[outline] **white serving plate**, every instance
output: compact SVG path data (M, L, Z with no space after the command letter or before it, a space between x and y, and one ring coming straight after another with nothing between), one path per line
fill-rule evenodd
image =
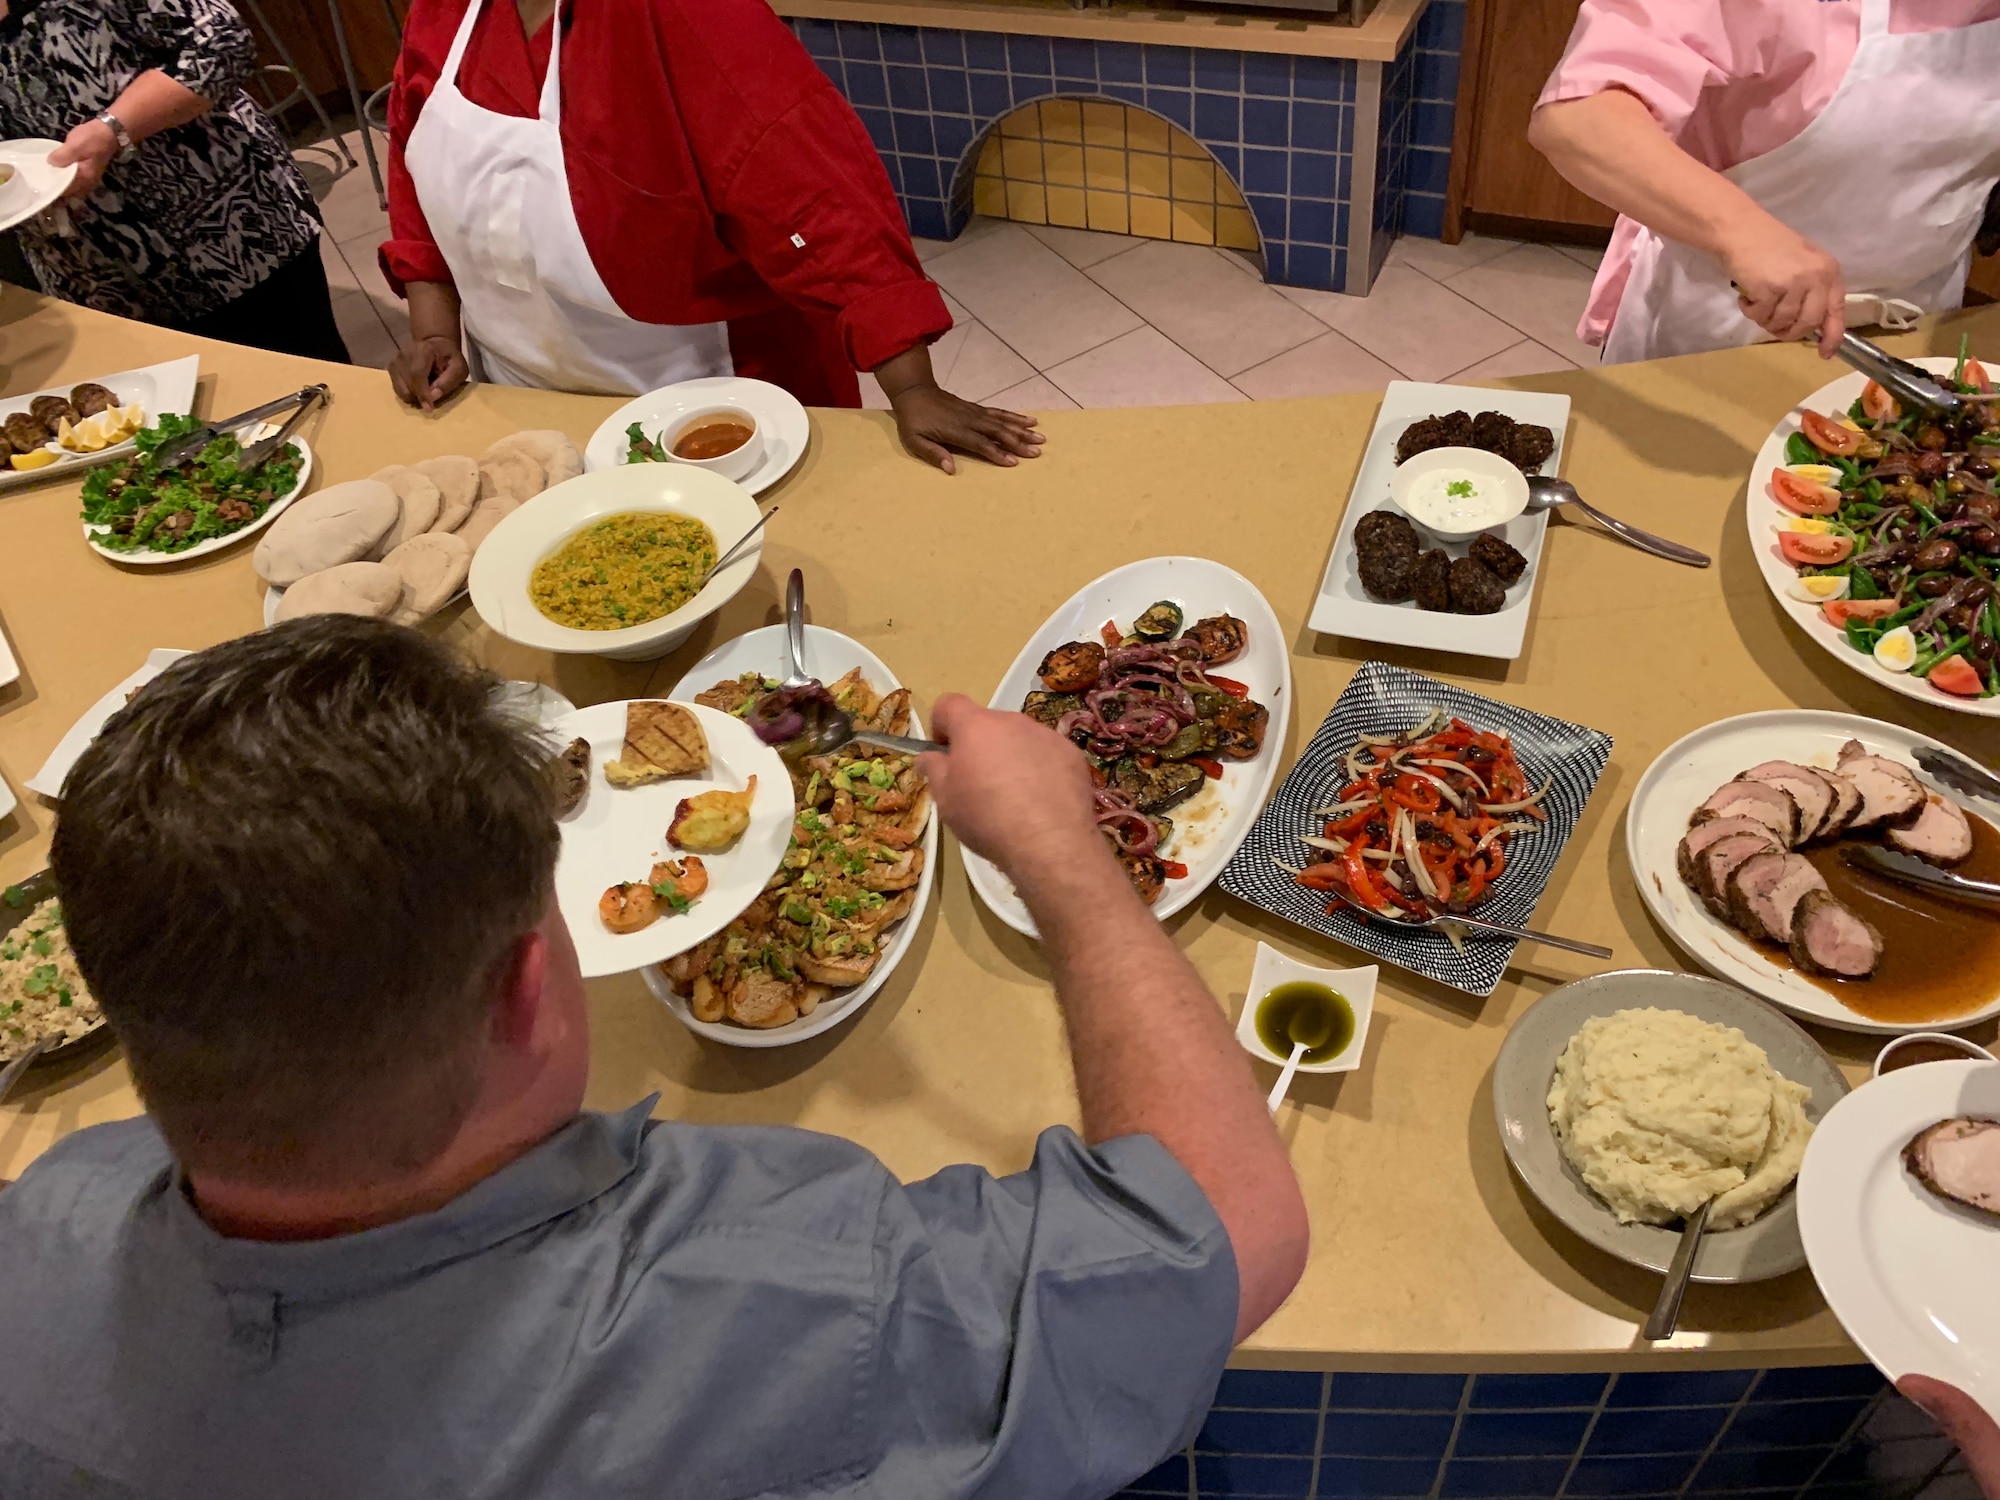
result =
M1784 759L1832 768L1840 746L1851 738L1906 764L1926 784L1944 793L1974 816L1988 816L1988 809L1931 781L1914 760L1919 746L1952 752L1938 741L1903 727L1858 716L1821 711L1790 709L1740 715L1699 729L1666 749L1642 775L1627 810L1627 855L1639 892L1649 911L1683 949L1711 973L1749 990L1800 1017L1845 1030L1881 1034L1964 1028L2000 1013L2000 994L1960 1018L1901 1023L1876 1021L1847 1008L1833 995L1789 969L1712 914L1679 878L1675 853L1694 809L1727 780L1765 760Z
M239 530L206 540L189 549L173 553L145 552L118 552L105 547L96 539L108 533L109 528L83 523L85 540L99 555L117 563L136 566L162 566L182 563L235 545L266 528L305 491L312 477L314 462L312 450L303 437L295 435L286 442L300 450L299 470L292 488L273 502L257 519ZM238 432L239 441L245 446L276 433L280 425L266 422Z
M1287 641L1265 597L1247 578L1218 563L1200 558L1172 556L1136 561L1091 581L1068 600L1031 636L989 700L992 708L1018 711L1028 693L1040 686L1036 670L1048 650L1071 640L1098 641L1100 627L1110 619L1125 627L1154 602L1170 599L1184 610L1186 625L1223 612L1246 622L1249 642L1243 655L1215 671L1246 684L1251 698L1268 708L1269 720L1261 752L1249 761L1224 761L1225 775L1172 810L1176 833L1166 856L1190 867L1187 879L1169 881L1153 911L1163 921L1198 898L1220 874L1242 842L1269 795L1286 740L1290 714L1291 682ZM1039 936L1025 905L999 869L969 849L961 851L974 890L1002 922L1029 937Z
M938 862L940 819L931 817L922 842L925 860L911 911L882 938L878 963L863 985L834 993L808 1016L782 1027L762 1030L696 1020L683 997L675 994L655 965L641 971L650 992L692 1031L713 1041L738 1047L767 1048L789 1045L816 1036L854 1017L883 987L913 945L931 898ZM686 702L721 682L754 670L780 679L786 674L783 625L760 628L721 645L686 673L670 692L673 699ZM876 690L887 693L904 686L882 660L861 643L828 628L805 626L805 671L828 684L858 667ZM910 733L922 737L924 729L913 708Z
M584 452L586 473L625 465L628 450L627 428L637 420L649 437L657 437L685 414L718 403L739 405L755 416L764 441L764 455L756 468L740 483L755 496L780 481L802 459L810 441L811 423L805 407L783 387L746 377L720 376L685 381L641 395L612 413L594 432Z
M709 774L619 790L605 780L603 765L621 755L626 725L625 700L579 709L550 725L551 740L559 746L581 736L591 742L592 760L585 802L560 823L562 842L555 878L557 900L575 944L584 977L592 978L627 972L671 958L722 930L761 893L786 851L792 830L794 802L789 776L775 750L760 743L742 721L703 706L684 704L699 719L711 752ZM681 800L712 789L741 791L753 773L758 779L750 828L729 851L701 855L710 877L709 890L683 915L665 915L640 932L614 935L598 917L598 900L612 884L644 879L655 861L686 857L668 843L665 832Z
M1234 1031L1240 1046L1255 1059L1282 1068L1289 1059L1267 1046L1257 1029L1256 1014L1263 998L1279 985L1297 982L1320 983L1347 999L1354 1017L1354 1035L1338 1056L1321 1063L1300 1062L1295 1071L1300 1074L1333 1074L1357 1071L1363 1062L1379 973L1378 964L1339 969L1317 967L1300 962L1260 941L1257 948L1245 1001Z
M1461 409L1471 413L1496 410L1519 422L1545 426L1555 435L1555 449L1540 471L1553 477L1561 469L1571 402L1567 395L1395 381L1387 386L1369 442L1334 540L1326 570L1308 620L1314 630L1356 639L1512 660L1522 653L1547 523L1546 512L1526 512L1498 529L1502 538L1527 559L1527 571L1507 591L1506 607L1494 614L1478 616L1426 611L1409 602L1393 604L1373 600L1361 585L1352 537L1357 520L1376 509L1396 509L1391 493L1396 443L1411 422ZM1467 543L1441 542L1454 558L1465 554Z
M0 627L0 688L17 681L20 674L18 661L13 653L5 632L4 627Z
M184 649L160 648L149 652L141 667L119 682L82 715L63 737L36 774L24 785L50 799L59 799L63 782L75 762L113 714L123 707L132 691L157 676L173 663L192 653Z
M1751 548L1768 587L1782 609L1812 641L1852 669L1899 694L1936 707L1979 716L2000 717L2000 696L1982 699L1962 698L1931 686L1928 681L1882 668L1873 657L1850 648L1843 634L1827 623L1816 605L1790 598L1785 589L1798 575L1779 553L1774 528L1793 515L1772 497L1769 484L1773 470L1784 466L1786 442L1801 426L1801 413L1807 409L1838 417L1862 394L1868 378L1855 371L1824 385L1793 408L1774 429L1759 450L1748 481L1745 514ZM1909 361L1936 373L1949 374L1957 364L1954 357L1930 356Z
M74 181L79 168L74 164L58 168L50 165L48 158L63 143L41 138L20 138L0 143L0 162L16 167L15 176L0 188L0 232L12 228L55 204Z
M721 557L759 524L758 505L740 485L687 464L647 464L586 473L540 492L505 517L481 543L473 558L466 585L476 611L497 633L520 644L557 653L598 655L617 660L651 660L665 655L689 637L700 622L736 595L752 578L761 559L762 534L679 609L652 621L619 630L584 630L563 626L543 615L532 602L528 586L535 565L588 523L624 512L663 512L692 517L709 526Z
M1929 1063L1902 1069L1860 1086L1828 1114L1809 1143L1796 1191L1799 1225L1806 1254L1819 1288L1847 1334L1891 1380L1920 1373L1957 1386L2000 1416L2000 1300L1993 1295L1993 1268L2000 1255L2000 1221L1987 1221L1932 1196L1903 1166L1900 1151L1921 1129L1959 1115L2000 1117L2000 1064L1969 1060Z
M198 355L73 382L63 386L0 398L0 419L28 410L33 400L42 395L67 396L78 384L93 383L103 385L119 398L121 405L140 404L146 423L154 424L162 413L187 414L193 409L199 366ZM75 454L59 449L57 462L39 469L22 471L0 466L0 490L25 487L80 472L130 455L134 450L133 440L128 439L93 454Z

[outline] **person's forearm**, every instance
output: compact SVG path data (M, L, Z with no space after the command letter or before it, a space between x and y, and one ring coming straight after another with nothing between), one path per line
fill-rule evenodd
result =
M1528 138L1566 180L1589 196L1666 237L1719 257L1745 220L1765 213L1752 199L1726 177L1696 160L1671 140L1645 104L1633 95L1615 87L1585 98L1544 105L1531 116Z
M928 345L920 342L876 367L873 373L885 395L892 399L912 389L935 387L936 381Z
M1011 872L1044 938L1070 1040L1085 1135L1092 1143L1135 1133L1156 1138L1205 1191L1236 1247L1241 1286L1238 1339L1257 1327L1287 1297L1305 1263L1309 1227L1296 1179L1248 1065L1210 991L1138 897L1102 839L1091 831L1079 845Z
M411 282L404 285L412 339L419 342L427 337L443 337L455 344L461 343L460 302L454 286L449 283Z
M138 74L115 99L108 111L120 121L135 142L196 119L211 108L212 102L156 69Z

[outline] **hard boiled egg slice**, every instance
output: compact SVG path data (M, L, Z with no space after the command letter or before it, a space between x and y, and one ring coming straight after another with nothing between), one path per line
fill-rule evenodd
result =
M1885 633L1874 645L1873 654L1875 661L1886 670L1899 673L1909 672L1913 667L1917 654L1917 645L1914 635L1908 626L1899 626Z
M1847 597L1851 581L1846 574L1829 575L1795 576L1787 586L1787 592L1793 598L1816 604L1822 604Z
M1833 523L1825 518L1786 514L1774 524L1773 531L1788 531L1796 533L1818 535L1831 534L1835 529Z
M1812 463L1786 465L1789 471L1800 478L1816 484L1837 488L1841 477L1841 471L1829 465Z

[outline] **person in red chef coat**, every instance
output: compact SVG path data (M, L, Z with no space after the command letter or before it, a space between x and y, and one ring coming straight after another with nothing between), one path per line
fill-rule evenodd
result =
M940 292L922 271L885 171L859 120L763 0L415 0L390 98L390 237L379 251L383 272L408 300L412 333L390 369L400 397L427 410L469 378L590 393L635 394L686 379L734 372L779 383L808 405L860 406L857 370L871 370L889 399L908 450L950 472L955 449L1007 466L1036 455L1043 440L1030 417L971 404L940 389L933 378L927 345L952 326Z

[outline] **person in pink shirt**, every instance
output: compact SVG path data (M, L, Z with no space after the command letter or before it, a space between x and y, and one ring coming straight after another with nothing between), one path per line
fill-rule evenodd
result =
M1584 0L1564 56L1539 97L1529 137L1571 184L1621 213L1578 334L1615 362L1817 335L1822 355L1831 355L1848 323L1879 322L1890 303L1939 312L1960 306L1972 241L2000 176L2000 0Z

